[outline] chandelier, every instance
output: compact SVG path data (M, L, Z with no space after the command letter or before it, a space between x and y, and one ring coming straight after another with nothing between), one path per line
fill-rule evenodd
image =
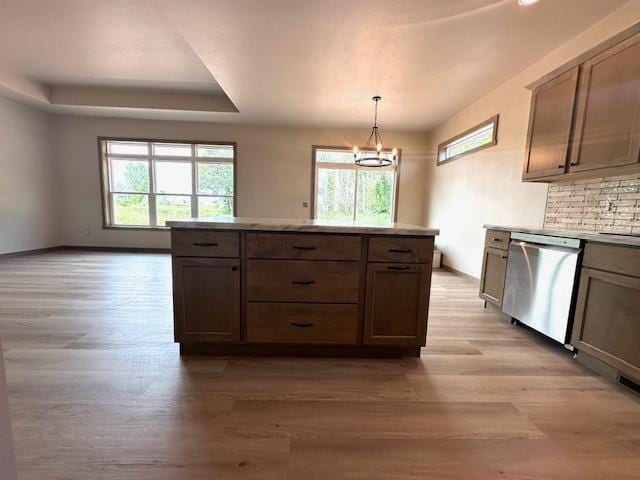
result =
M377 118L378 102L383 98L375 95L372 99L375 103L374 123L371 134L362 150L355 146L353 148L353 152L355 164L364 167L382 167L390 165L396 160L398 151L395 147L391 151L391 156L384 152L384 147L382 142L382 138L377 125Z

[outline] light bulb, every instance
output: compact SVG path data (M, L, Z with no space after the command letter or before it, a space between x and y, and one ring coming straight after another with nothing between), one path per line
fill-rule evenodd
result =
M377 143L377 146L376 147L378 152L380 152L382 149L382 145L381 143Z
M398 149L394 147L392 150L392 154L395 158L396 157L398 153Z
M354 155L358 153L359 150L357 146L355 146L354 145L353 150Z
M524 6L530 5L538 2L538 0L518 0L518 4Z

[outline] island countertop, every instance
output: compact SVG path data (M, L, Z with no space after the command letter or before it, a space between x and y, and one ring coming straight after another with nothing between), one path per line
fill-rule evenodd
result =
M239 217L209 217L207 218L194 218L167 222L167 226L173 229L203 229L226 230L269 231L322 233L331 233L412 236L431 237L439 234L439 230L422 226L399 223L392 223L380 225L354 222L344 222L309 219L265 218Z

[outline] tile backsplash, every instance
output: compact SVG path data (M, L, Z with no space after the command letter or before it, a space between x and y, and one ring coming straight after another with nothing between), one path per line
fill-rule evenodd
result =
M640 174L626 176L608 177L549 184L545 216L545 227L566 230L577 230L593 232L606 231L622 233L640 233Z

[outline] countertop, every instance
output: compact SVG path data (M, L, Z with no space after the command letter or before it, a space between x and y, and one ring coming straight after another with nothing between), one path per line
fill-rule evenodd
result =
M227 230L272 231L327 233L381 234L386 235L425 236L434 236L439 234L439 230L431 228L414 225L398 223L391 223L383 225L349 222L326 221L306 219L261 218L241 217L211 217L207 218L195 218L177 221L167 221L167 227L179 229L204 229Z
M484 225L484 228L489 229L503 231L527 233L579 239L594 242L634 246L640 247L640 236L636 236L620 234L614 234L598 233L570 230L565 230L549 229L542 227L524 227L496 225Z

